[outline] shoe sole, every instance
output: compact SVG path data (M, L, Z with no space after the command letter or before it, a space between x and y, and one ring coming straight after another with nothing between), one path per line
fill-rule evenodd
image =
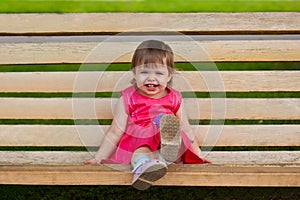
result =
M161 118L160 123L161 146L160 153L161 155L166 161L173 162L177 159L178 155L178 152L181 144L180 125L179 121L174 115L166 114Z
M140 175L136 181L132 183L132 186L137 189L140 190L145 190L152 186L153 182L158 180L163 177L166 173L167 171L167 167L164 165L160 163L153 165L148 168Z

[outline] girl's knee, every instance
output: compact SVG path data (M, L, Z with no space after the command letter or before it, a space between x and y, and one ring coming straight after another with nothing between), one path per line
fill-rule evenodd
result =
M157 151L151 151L151 149L147 147L141 147L137 149L136 149L133 154L132 156L131 163L133 163L137 160L136 159L142 156L146 156L150 158L151 159L156 159L158 155Z

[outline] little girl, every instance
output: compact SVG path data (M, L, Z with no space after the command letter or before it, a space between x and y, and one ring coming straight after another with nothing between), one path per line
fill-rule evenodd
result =
M116 105L114 118L110 127L105 136L101 145L94 158L85 161L85 164L103 164L107 163L126 164L131 164L133 168L133 179L132 186L140 190L148 189L153 182L159 179L165 175L167 170L167 164L172 163L180 163L195 164L210 163L210 161L199 157L201 151L198 144L194 139L194 135L183 108L181 94L169 86L174 72L174 56L170 47L166 44L160 41L154 40L149 40L143 42L138 46L133 55L131 67L133 74L133 85L121 92L121 96Z

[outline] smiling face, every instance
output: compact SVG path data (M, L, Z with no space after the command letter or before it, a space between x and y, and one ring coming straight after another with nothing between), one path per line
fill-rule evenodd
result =
M169 92L166 88L171 79L174 72L174 56L172 50L168 45L161 41L155 40L148 40L141 43L137 48L134 53L132 60L131 67L134 77L134 81L137 87L137 91L141 94L153 98L160 98L166 95Z
M164 65L160 64L150 64L152 65L146 64L148 65L143 65L135 67L133 71L133 73L137 88L137 90L141 95L153 98L160 98L164 96L168 93L168 90L166 90L168 83L171 79L172 75L170 74L168 69L169 68Z

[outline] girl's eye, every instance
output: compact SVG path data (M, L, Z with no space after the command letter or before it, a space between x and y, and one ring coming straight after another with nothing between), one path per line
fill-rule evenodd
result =
M149 72L146 71L142 71L139 73L143 74L147 74Z
M156 72L157 75L164 75L164 73L160 72Z

